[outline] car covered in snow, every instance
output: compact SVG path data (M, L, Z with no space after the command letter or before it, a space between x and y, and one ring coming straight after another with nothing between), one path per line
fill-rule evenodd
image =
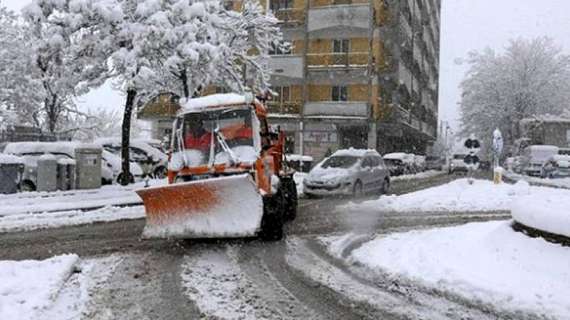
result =
M559 150L558 146L546 145L532 145L525 148L522 153L520 157L520 164L522 173L531 176L536 176L538 177L542 175L543 167L549 159L558 154Z
M303 181L304 194L308 196L346 195L359 196L366 193L371 193L384 194L388 192L390 184L390 173L381 156L376 150L356 149L351 148L337 151L329 157L326 158L314 167Z
M543 178L565 178L570 177L570 155L562 155L558 154L553 156L548 160L544 164L542 169L541 176Z
M60 142L16 142L7 144L4 150L4 153L18 156L23 158L25 167L21 182L21 190L26 191L32 191L36 190L37 182L37 164L41 157L45 155L52 155L60 163L69 163L69 160L75 160L75 149L84 145L77 142L62 141ZM121 160L116 156L102 149L101 173L102 183L109 184L116 180L121 171ZM132 177L131 180L141 179L142 171L139 166L135 164L131 164L130 169Z
M287 164L292 168L299 172L303 172L308 173L310 170L314 161L313 157L305 155L293 154L286 154L285 157Z
M415 170L414 159L414 155L406 153L400 152L385 154L383 157L385 164L389 169L392 176L396 176L414 172Z
M155 178L162 178L166 177L168 162L168 157L166 154L156 147L151 145L152 141L141 139L134 139L130 141L129 152L130 161L139 165L143 171L143 176L149 176ZM121 138L115 137L110 138L100 138L95 140L94 143L102 146L103 149L120 157L121 153Z

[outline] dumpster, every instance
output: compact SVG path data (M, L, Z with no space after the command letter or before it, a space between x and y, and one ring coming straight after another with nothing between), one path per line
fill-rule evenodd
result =
M45 191L49 192L57 190L57 160L55 156L51 154L45 154L40 156L37 162L37 181L36 185L37 187L37 191Z
M59 190L69 190L75 188L75 171L76 161L72 159L62 158L57 161L57 186Z
M22 158L12 155L4 154L0 154L0 181L3 181L0 184L0 193L4 194L17 193L21 180L24 168L24 162Z
M100 147L92 146L78 146L75 150L75 158L76 162L75 171L75 185L77 189L93 189L101 187L101 156L102 150Z

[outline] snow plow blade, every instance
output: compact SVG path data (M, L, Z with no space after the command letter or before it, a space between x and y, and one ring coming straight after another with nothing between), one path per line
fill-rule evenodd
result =
M247 174L209 179L173 184L167 186L147 188L135 191L143 199L146 215L146 225L143 232L143 238L227 238L255 236L260 229L263 212L263 200L252 178Z

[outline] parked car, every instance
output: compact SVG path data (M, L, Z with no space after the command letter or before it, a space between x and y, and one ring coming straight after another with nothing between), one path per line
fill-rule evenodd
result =
M356 149L351 148L338 151L315 166L304 180L304 193L308 196L345 195L359 196L365 193L373 193L384 194L388 192L390 185L390 173L383 160L380 154L374 150Z
M451 174L459 172L464 172L464 173L468 172L468 168L464 161L466 154L453 154L452 158L451 158L449 166L448 173Z
M384 161L390 170L391 175L395 176L414 172L414 166L413 155L405 153L399 152L397 153L390 153L383 156Z
M444 163L445 161L441 157L435 156L427 156L426 159L426 170L436 170L440 171L443 170Z
M143 169L143 176L148 176L160 179L165 178L167 173L168 159L167 155L157 148L152 146L146 140L138 139L133 139L130 143L129 149L130 151L129 157L131 162L138 164ZM102 138L95 140L95 144L100 145L107 151L112 153L120 157L121 153L121 138L115 137L111 138Z
M416 172L422 172L426 170L426 156L420 155L413 155L414 163L414 168Z
M522 152L520 159L520 171L525 174L531 176L537 176L537 177L542 175L542 169L546 162L554 156L558 154L559 148L555 146L547 145L532 145L525 148Z
M559 148L558 154L561 155L565 155L570 156L570 148Z
M7 144L3 153L16 155L23 158L25 169L22 177L21 188L22 191L32 191L36 190L37 182L37 163L41 156L48 154L53 155L59 161L64 159L75 160L75 149L81 145L81 143L61 141L59 142L16 142ZM116 180L121 170L121 163L120 159L114 155L103 150L102 155L101 167L102 183L107 184L111 183ZM131 164L130 169L133 181L141 178L142 172L139 166L135 164Z
M286 153L285 158L289 166L299 172L303 172L308 173L312 167L313 162L314 160L311 156L295 154L287 154Z
M570 177L570 155L562 155L558 154L553 156L548 160L545 163L542 168L541 175L542 178L565 178Z

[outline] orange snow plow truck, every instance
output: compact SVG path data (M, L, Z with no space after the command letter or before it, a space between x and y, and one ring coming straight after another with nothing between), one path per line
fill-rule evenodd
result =
M230 93L213 95L192 99L178 112L173 128L168 169L168 185L142 189L135 192L143 199L146 215L146 225L143 232L144 238L226 238L259 236L267 240L278 240L282 238L284 222L295 218L297 207L297 193L292 171L288 169L284 161L284 136L282 132L272 132L267 122L267 109L262 101L248 94L242 95Z

